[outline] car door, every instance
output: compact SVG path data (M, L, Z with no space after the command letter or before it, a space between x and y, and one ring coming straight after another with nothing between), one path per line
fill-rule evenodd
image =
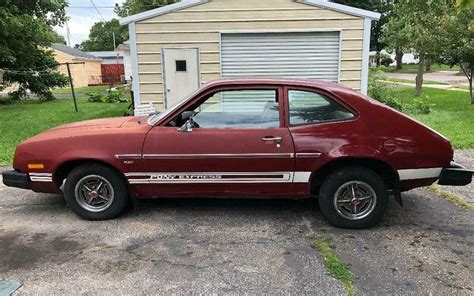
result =
M294 176L294 144L288 128L283 127L281 119L284 115L282 103L282 88L275 86L244 88L222 87L213 91L194 105L182 111L195 111L193 128L182 132L175 126L157 126L150 131L145 142L143 152L144 161L147 171L152 173L135 177L137 182L154 183L157 196L178 196L189 197L205 196L209 197L244 196L289 196Z

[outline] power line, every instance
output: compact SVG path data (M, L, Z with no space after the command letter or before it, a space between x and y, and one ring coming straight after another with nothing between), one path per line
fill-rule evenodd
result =
M53 68L57 66L59 64L48 64L46 65L33 67L27 68L2 68L3 70L8 71L36 71L42 69ZM61 65L60 63L59 65Z
M92 5L95 9L103 21L103 22L107 22L106 21L95 4L93 1L94 0L90 0L90 1Z
M116 7L114 6L94 6L96 7L92 6L69 6L66 8L81 9L92 9L98 7L96 8L105 9L113 9Z
M76 62L72 63L65 63L51 64L37 67L27 68L16 68L18 69L1 68L6 72L12 73L14 74L35 73L44 73L52 71L57 71L56 67L58 66L70 64L84 64L84 62Z

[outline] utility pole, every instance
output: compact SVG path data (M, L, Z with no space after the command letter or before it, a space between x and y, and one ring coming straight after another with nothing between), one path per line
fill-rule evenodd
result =
M70 69L70 63L68 62L66 62L67 69L70 83L73 99L74 102L75 112L78 112L78 109L76 97L75 93L74 88L72 77Z
M70 35L70 31L67 20L66 23L66 29L67 41L67 45L71 47Z
M114 52L116 48L116 39L115 34L116 33L112 32L113 38Z

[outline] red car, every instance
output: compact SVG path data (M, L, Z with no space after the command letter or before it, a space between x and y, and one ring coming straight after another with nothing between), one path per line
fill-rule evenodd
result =
M431 184L438 180L443 185L466 185L472 181L472 172L453 163L453 150L448 140L440 134L408 117L356 92L337 85L304 80L274 79L237 79L211 82L185 100L161 113L147 117L135 117L94 120L65 125L51 129L24 142L17 147L13 163L14 170L2 173L5 185L49 193L64 193L68 206L77 214L85 219L98 220L114 218L123 212L131 196L138 198L154 198L167 197L266 198L304 199L314 197L318 198L322 213L333 225L346 228L365 228L380 222L390 196L394 196L400 201L401 192Z

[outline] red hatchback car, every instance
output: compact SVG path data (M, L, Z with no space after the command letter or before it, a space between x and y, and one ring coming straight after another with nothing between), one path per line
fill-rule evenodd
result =
M51 129L24 142L17 147L14 159L14 171L3 172L3 182L8 186L30 189L36 192L64 193L68 206L77 214L85 219L98 220L114 218L123 212L131 196L139 198L179 197L254 198L289 198L293 199L318 198L322 213L333 225L346 228L364 228L376 224L382 217L390 195L400 200L401 192L431 184L438 180L443 185L466 185L472 181L472 172L453 163L453 150L448 140L437 132L398 112L354 91L332 84L303 80L273 79L237 79L211 82L185 100L161 113L147 117L114 118L74 123Z

